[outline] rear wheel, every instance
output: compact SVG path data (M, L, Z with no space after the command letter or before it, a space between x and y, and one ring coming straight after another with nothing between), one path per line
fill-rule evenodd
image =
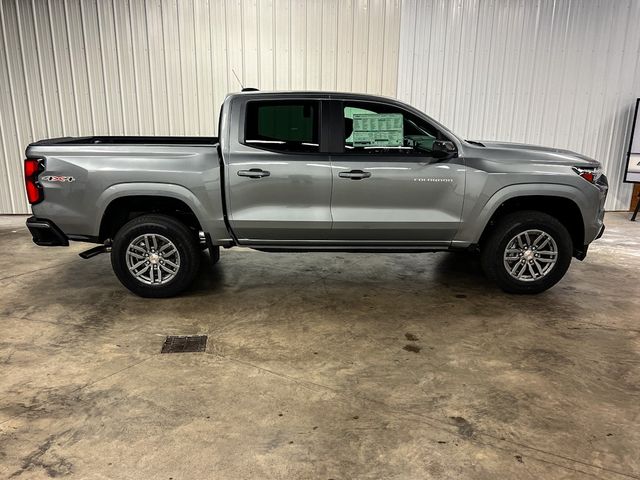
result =
M533 294L542 292L556 284L565 274L571 262L573 248L571 236L565 227L555 218L545 213L534 211L519 211L505 216L491 233L481 247L481 264L486 275L495 282L505 291L510 293Z
M150 214L135 218L122 227L115 236L111 253L112 266L117 277L125 287L139 296L160 298L173 296L185 290L192 282L197 273L200 260L200 254L197 241L193 234L185 225L173 218L165 215Z

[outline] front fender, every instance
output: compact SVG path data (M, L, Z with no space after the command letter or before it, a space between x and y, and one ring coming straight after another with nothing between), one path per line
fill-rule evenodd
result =
M579 208L584 220L588 216L590 201L582 190L574 186L561 184L539 183L527 183L510 185L500 189L489 196L483 192L478 195L475 202L470 198L465 199L466 206L463 210L463 216L460 228L454 242L458 245L469 245L478 243L483 232L496 210L505 202L511 199L527 196L544 196L565 198L574 202Z

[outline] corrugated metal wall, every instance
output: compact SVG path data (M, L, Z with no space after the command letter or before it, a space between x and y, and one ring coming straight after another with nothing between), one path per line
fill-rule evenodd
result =
M34 139L59 136L104 134L215 135L218 107L227 92L239 89L232 70L248 85L266 89L316 89L358 91L397 96L417 106L468 138L520 141L570 148L604 161L612 186L607 208L627 209L631 188L621 183L624 153L634 97L640 95L640 0L405 0L341 0L0 0L0 213L28 213L22 181L22 159L25 146Z
M22 178L22 161L25 146L35 139L60 136L95 135L215 135L219 106L227 92L240 90L233 71L248 85L266 89L317 89L367 92L395 96L400 20L400 0L225 0L0 0L0 213L28 213Z
M622 183L623 159L627 146L635 98L640 95L640 1L631 0L403 0L398 86L398 97L422 109L466 138L534 143L571 149L591 156L604 163L611 186L606 208L627 210L632 186Z

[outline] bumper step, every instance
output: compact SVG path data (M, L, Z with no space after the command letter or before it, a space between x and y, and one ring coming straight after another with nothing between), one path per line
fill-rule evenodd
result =
M40 246L69 246L69 241L65 234L51 221L34 217L29 217L26 222L26 225L32 235L33 242Z

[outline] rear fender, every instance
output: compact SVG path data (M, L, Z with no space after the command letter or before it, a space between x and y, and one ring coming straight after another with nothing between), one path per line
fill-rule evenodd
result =
M129 196L152 196L173 198L182 201L193 211L204 231L210 234L213 239L225 239L229 237L223 218L217 219L212 208L205 205L188 189L180 185L164 183L121 183L109 187L96 199L96 217L94 218L93 231L97 236L99 231L102 220L107 208L114 200Z

